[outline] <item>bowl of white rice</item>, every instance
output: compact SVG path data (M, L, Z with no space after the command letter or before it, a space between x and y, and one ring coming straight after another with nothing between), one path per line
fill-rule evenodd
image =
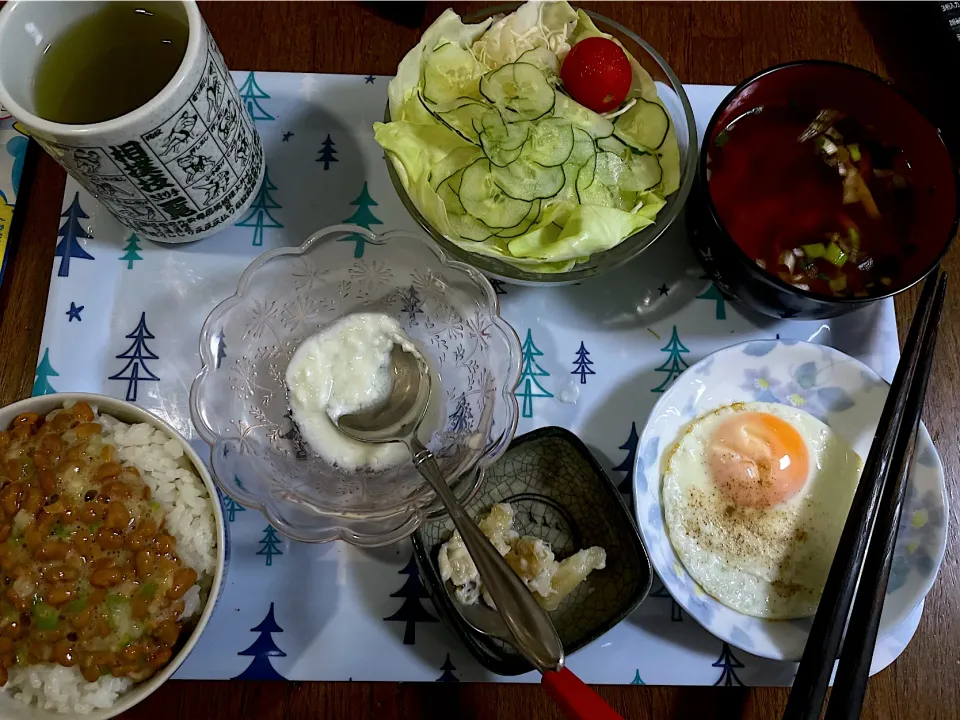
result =
M183 437L163 420L135 405L105 396L82 393L61 393L27 399L0 409L0 430L4 430L25 413L33 413L51 422L59 412L85 402L94 412L93 421L101 426L102 443L114 445L113 456L125 467L134 466L148 489L143 491L156 513L163 513L162 531L176 539L175 549L181 568L195 570L196 580L178 601L184 606L176 620L181 629L166 665L148 671L152 674L138 682L136 675L116 677L106 671L96 682L87 682L78 666L67 667L55 662L24 662L18 652L16 663L7 669L7 681L0 689L0 718L7 720L39 720L43 718L86 718L90 720L105 720L124 712L149 696L175 672L196 644L213 611L225 572L225 525L217 493L205 465Z

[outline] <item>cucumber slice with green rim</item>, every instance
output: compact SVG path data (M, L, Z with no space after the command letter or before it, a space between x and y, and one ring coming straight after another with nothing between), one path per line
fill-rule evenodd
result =
M481 133L486 134L490 142L500 145L507 149L519 149L526 141L532 124L528 121L506 122L497 110L488 109L488 112L480 116Z
M461 202L457 191L460 185L464 170L460 169L457 173L443 181L437 190L438 194L445 206L447 213L447 217L454 231L462 238L473 241L483 241L493 236L495 231L477 219L467 213Z
M593 154L579 170L576 182L576 189L578 202L583 204L581 193L582 193L592 186L596 178L596 172L597 156Z
M495 231L470 214L449 214L448 219L453 230L461 237L466 240L482 242L494 236Z
M638 97L635 105L615 120L615 131L625 142L654 150L659 149L666 138L671 123L669 115L663 107L657 102L649 101Z
M508 196L494 183L491 163L486 159L480 159L471 164L464 172L461 183L459 196L465 210L491 228L511 228L520 223L530 210L530 202L519 200Z
M423 107L441 124L459 136L466 141L476 145L476 140L471 138L472 133L469 135L464 133L446 121L442 115L433 109L435 106L420 93L418 91L418 98Z
M549 77L555 77L560 75L560 63L556 54L544 46L540 46L526 51L517 59L517 62L530 64L536 67L545 73Z
M554 196L559 193L564 184L565 176L561 167L545 167L531 161L522 158L504 167L491 166L491 172L494 183L509 197L529 202L539 199L546 199Z
M620 156L630 152L631 148L626 144L614 135L600 139L596 141L596 145L599 150L611 152Z
M620 185L623 190L637 192L644 192L653 188L660 184L663 175L661 166L656 155L652 154L640 154L632 153L625 159L628 171L622 175Z
M459 198L458 191L462 178L463 170L444 180L437 189L437 194L443 202L448 214L456 214L461 215L466 213Z
M507 120L535 120L547 114L554 106L556 93L547 80L543 71L531 64L518 62L505 65L483 76L480 85L480 91L483 96L501 110Z
M451 102L461 97L474 97L478 94L480 80L485 69L476 59L472 52L454 43L448 43L438 47L431 52L424 54L422 62L422 96L433 105Z
M541 208L541 201L537 200L532 203L531 208L526 217L516 227L500 230L494 234L499 238L510 239L526 234L536 222L540 214Z
M614 124L609 120L580 105L562 93L557 92L554 113L554 117L561 117L567 120L573 125L585 131L593 138L610 137L614 131Z
M570 155L566 162L568 164L572 164L579 168L596 154L596 147L593 138L585 131L578 127L573 127L574 146Z
M595 183L611 187L616 191L625 176L629 175L626 164L622 158L617 154L609 151L601 151L597 153L596 166L596 174Z
M493 165L499 167L504 167L518 160L521 154L523 147L522 143L519 147L513 148L508 148L495 142L489 140L489 137L484 133L479 136L484 153Z
M547 118L536 122L531 128L528 139L523 148L523 156L530 161L545 167L557 167L567 161L573 151L574 143L573 126L567 121L560 118Z
M437 114L444 123L455 130L460 134L473 142L479 142L478 133L475 128L474 121L490 110L488 105L478 101L471 101L447 111L438 111Z
M462 147L453 151L441 160L431 169L429 179L430 185L436 190L445 181L483 156L481 149L476 147Z
M480 123L483 129L479 136L480 143L484 153L494 165L502 167L517 160L528 138L531 126L529 122L524 121L513 123L506 123L497 111L488 110L488 114L483 115L480 119Z

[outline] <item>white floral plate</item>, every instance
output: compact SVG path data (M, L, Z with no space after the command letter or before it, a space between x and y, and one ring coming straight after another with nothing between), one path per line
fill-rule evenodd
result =
M655 405L640 439L634 475L634 500L640 531L655 569L673 598L713 635L756 655L779 660L797 661L801 657L813 618L773 621L747 616L722 605L693 581L677 557L664 528L660 489L662 462L687 423L712 409L738 401L776 402L800 408L821 419L849 441L862 458L866 457L890 386L863 363L827 346L788 340L749 341L717 351L686 370ZM921 428L879 629L880 638L897 627L917 607L932 586L945 553L947 505L943 466L925 426Z

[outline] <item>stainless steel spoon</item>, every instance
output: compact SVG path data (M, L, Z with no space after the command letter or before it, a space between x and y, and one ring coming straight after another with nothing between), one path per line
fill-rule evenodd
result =
M416 435L427 411L431 392L431 376L423 358L396 345L391 352L391 393L385 404L361 413L341 416L337 421L338 428L347 436L365 443L403 442L410 448L414 466L429 483L444 505L460 534L486 588L497 607L509 636L518 649L539 671L558 671L563 667L564 653L561 641L548 615L466 512L448 487L432 454Z

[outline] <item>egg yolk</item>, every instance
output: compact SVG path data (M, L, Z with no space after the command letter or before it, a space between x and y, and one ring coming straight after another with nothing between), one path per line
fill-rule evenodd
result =
M806 444L797 430L789 423L771 414L758 412L738 413L723 422L714 432L708 451L708 468L713 482L738 506L769 507L788 500L802 488L808 475L809 459Z

